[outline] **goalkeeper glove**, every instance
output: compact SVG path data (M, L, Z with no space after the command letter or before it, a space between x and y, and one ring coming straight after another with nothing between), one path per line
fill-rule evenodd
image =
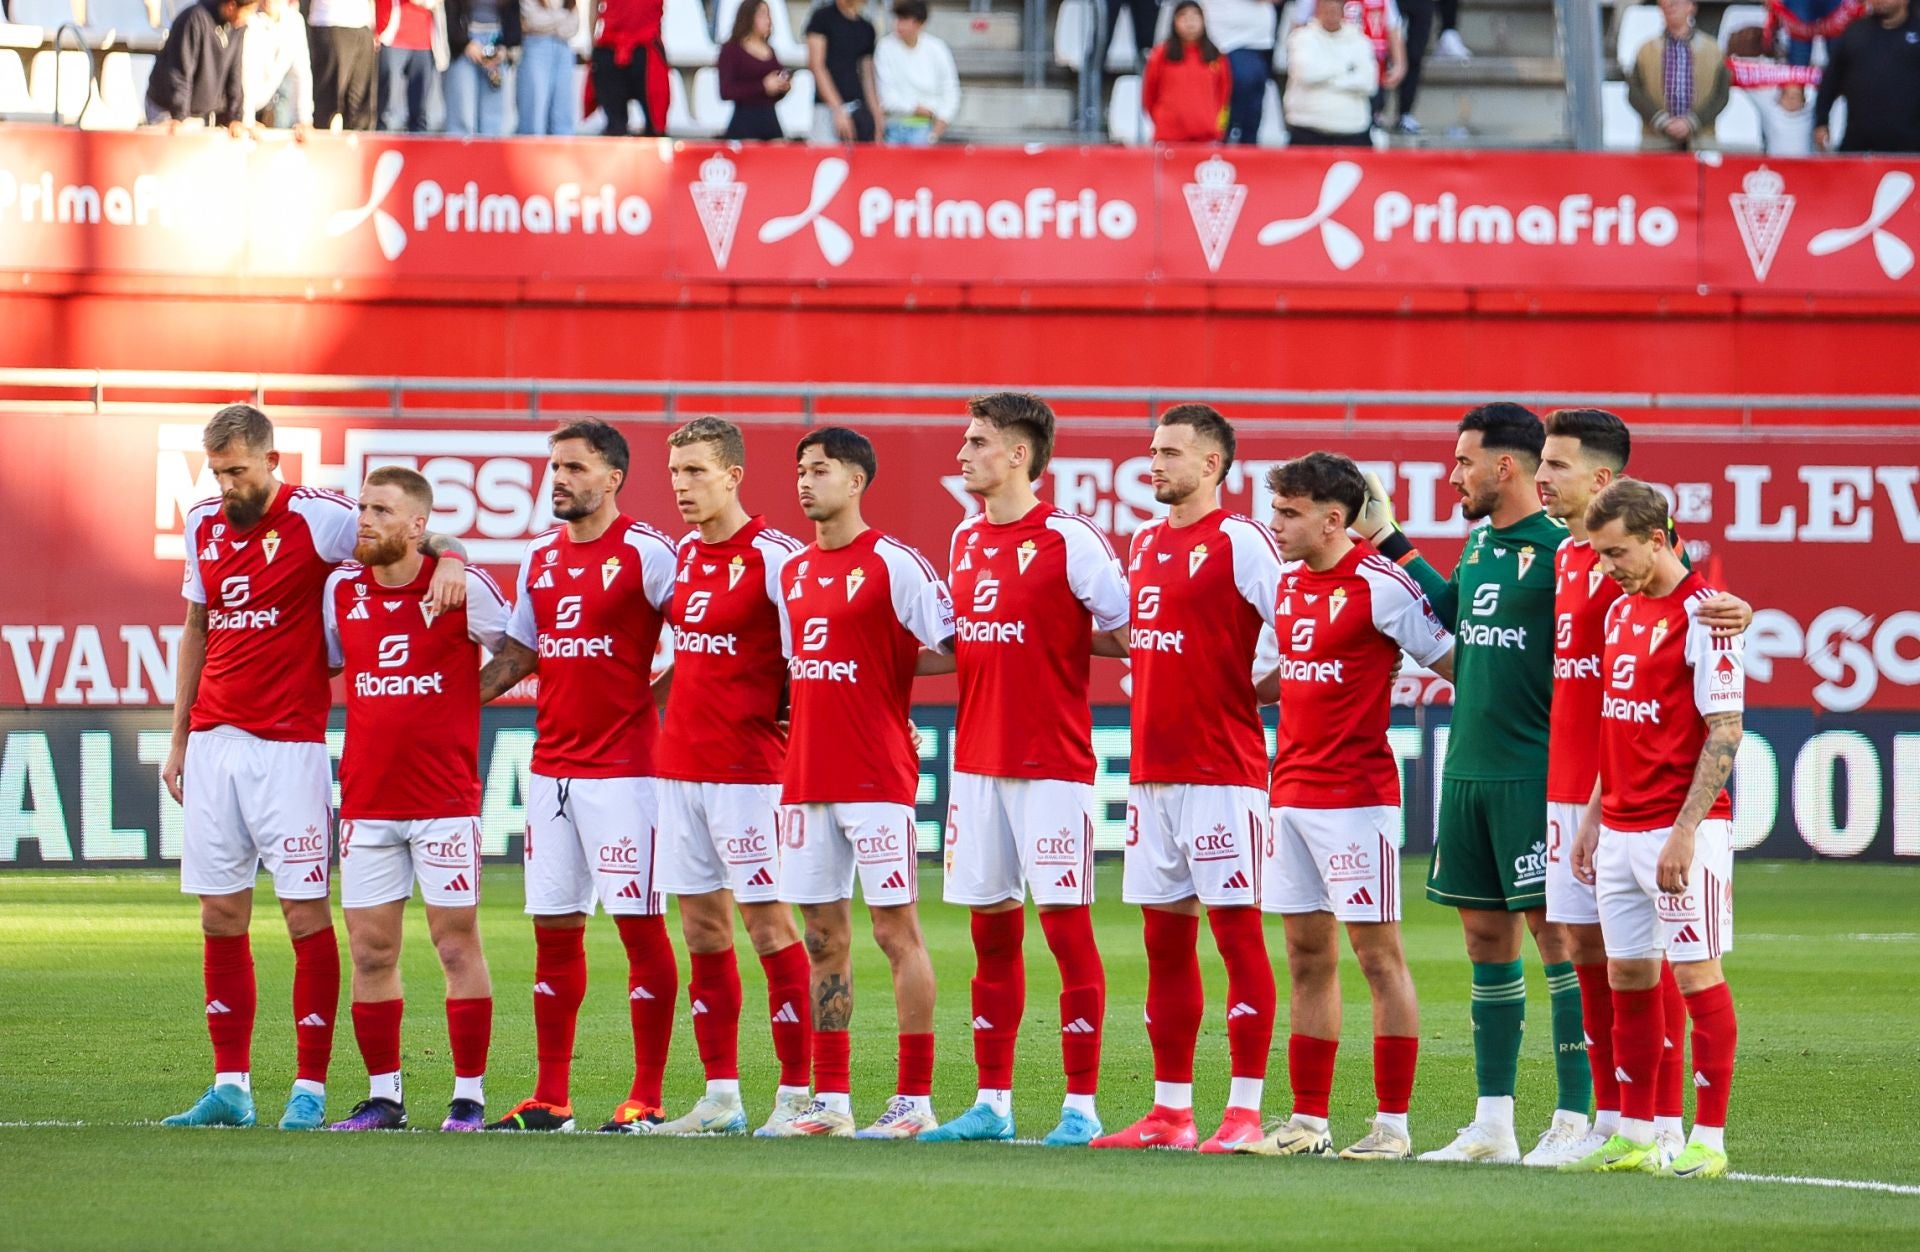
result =
M1414 551L1413 546L1396 523L1390 496L1376 473L1366 473L1367 498L1351 528L1389 559L1399 562Z

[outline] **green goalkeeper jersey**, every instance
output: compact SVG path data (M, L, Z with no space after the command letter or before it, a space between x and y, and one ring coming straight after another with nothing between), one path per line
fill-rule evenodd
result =
M1491 781L1546 778L1555 637L1555 553L1569 532L1541 510L1504 529L1482 524L1471 531L1451 577L1444 578L1422 558L1414 557L1406 567L1425 590L1439 617L1455 634L1455 696L1444 778Z

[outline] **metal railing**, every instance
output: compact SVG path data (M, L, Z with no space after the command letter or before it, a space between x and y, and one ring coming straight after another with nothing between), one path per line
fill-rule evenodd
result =
M61 85L66 59L61 53L66 34L71 31L78 51L86 57L88 63L87 94L73 120L77 127L96 98L98 67L95 50L90 46L80 26L73 22L65 22L55 30L52 43L54 53L52 114L55 126L65 124L62 106L64 98Z
M274 411L398 418L526 421L596 412L632 420L678 421L703 410L701 402L724 401L727 414L745 421L865 421L877 424L920 424L958 410L965 399L1019 380L964 383L776 382L317 375L204 371L0 368L0 414L203 412L212 404L241 397ZM1920 394L1811 395L1553 391L1490 389L1486 391L1038 386L1033 392L1062 410L1062 421L1081 426L1107 423L1135 429L1172 403L1192 401L1216 405L1249 429L1276 426L1327 431L1450 428L1460 412L1493 398L1515 400L1542 412L1570 406L1668 417L1646 435L1753 437L1804 440L1879 439L1920 436ZM481 404L447 405L445 400L481 398Z

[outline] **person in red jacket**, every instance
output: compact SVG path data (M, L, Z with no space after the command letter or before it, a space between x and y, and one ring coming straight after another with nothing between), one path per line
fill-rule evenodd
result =
M645 119L645 136L664 136L669 102L668 66L661 40L664 0L599 0L587 103L589 111L596 102L608 118L604 134L619 137L629 134L629 102L640 101Z
M1199 0L1181 0L1174 12L1171 37L1151 52L1144 75L1142 106L1153 124L1158 142L1217 142L1222 138L1224 114L1231 90L1231 77L1227 61L1207 36L1203 12Z

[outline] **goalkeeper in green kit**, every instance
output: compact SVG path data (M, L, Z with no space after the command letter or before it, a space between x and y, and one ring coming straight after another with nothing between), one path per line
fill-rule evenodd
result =
M1471 1008L1478 1100L1474 1120L1446 1147L1423 1154L1422 1160L1518 1163L1513 1102L1526 1005L1521 922L1532 932L1548 978L1556 1065L1556 1112L1537 1152L1585 1135L1592 1092L1578 982L1566 928L1545 920L1546 786L1555 643L1555 553L1569 532L1544 511L1535 483L1546 433L1539 417L1519 404L1495 402L1472 409L1461 419L1450 483L1460 494L1465 517L1476 524L1450 577L1444 577L1417 554L1393 521L1391 503L1376 478L1355 529L1418 580L1442 622L1456 633L1455 694L1427 892L1432 901L1459 909L1472 968Z

